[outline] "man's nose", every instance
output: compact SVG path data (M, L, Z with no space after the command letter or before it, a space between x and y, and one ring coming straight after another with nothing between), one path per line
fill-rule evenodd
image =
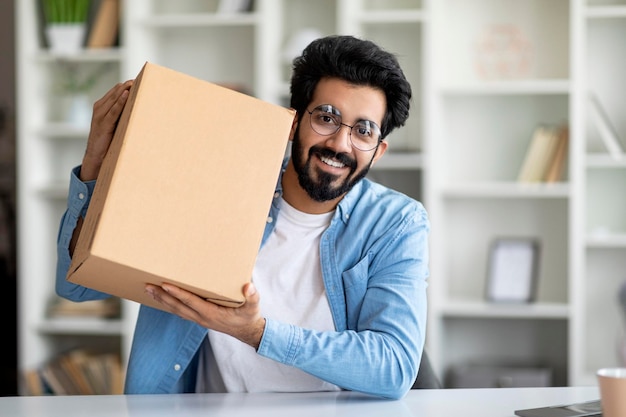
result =
M346 150L347 148L347 152L351 151L352 146L351 139L352 126L348 125L344 123L340 123L339 129L331 136L331 140L335 146L335 148Z

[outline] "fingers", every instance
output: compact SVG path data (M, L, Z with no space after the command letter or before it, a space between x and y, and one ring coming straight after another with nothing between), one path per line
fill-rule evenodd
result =
M165 284L159 286L147 284L145 290L154 300L158 302L167 310L186 319L198 322L202 320L197 310L201 308L207 308L203 304L206 302L201 298L185 290L171 285Z
M260 313L260 296L253 283L244 285L243 291L246 301L242 307L228 307L217 305L181 288L168 284L163 284L159 286L148 284L144 290L156 301L160 303L164 309L185 319L193 321L206 328L228 334L258 349L265 325L265 320Z
M99 121L101 120L109 126L113 125L113 130L118 119L121 114L127 99L129 91L134 81L135 80L127 80L126 82L117 84L111 89L99 100L94 105L94 121Z
M245 284L243 290L244 295L246 300L245 299L245 304L248 305L248 308L253 307L258 307L260 301L260 297L253 283L249 282L250 283Z
M94 104L90 131L86 150L83 159L80 176L82 181L86 181L96 179L101 165L110 145L120 116L128 98L130 89L133 84L134 80L129 80L123 83L118 83Z

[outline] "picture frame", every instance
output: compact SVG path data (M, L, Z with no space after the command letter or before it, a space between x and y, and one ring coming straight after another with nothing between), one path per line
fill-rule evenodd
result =
M530 238L502 237L494 239L490 247L487 283L486 288L486 300L495 302L529 303L535 301L538 275L540 250L540 243L538 239Z

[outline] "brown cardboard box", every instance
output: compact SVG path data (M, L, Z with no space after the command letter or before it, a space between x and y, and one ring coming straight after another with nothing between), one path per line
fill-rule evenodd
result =
M71 282L155 307L160 308L144 291L145 283L172 283L219 304L237 307L243 303L242 286L250 280L285 151L295 112L202 80L147 62L135 81L98 179L67 277Z

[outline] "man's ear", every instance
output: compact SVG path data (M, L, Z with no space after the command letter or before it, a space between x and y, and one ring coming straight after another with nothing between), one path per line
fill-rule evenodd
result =
M296 113L293 120L292 125L289 136L289 141L293 141L298 124L298 114Z
M386 140L382 140L379 144L376 150L376 152L372 161L372 165L373 165L383 156L386 151L388 146L388 142Z

